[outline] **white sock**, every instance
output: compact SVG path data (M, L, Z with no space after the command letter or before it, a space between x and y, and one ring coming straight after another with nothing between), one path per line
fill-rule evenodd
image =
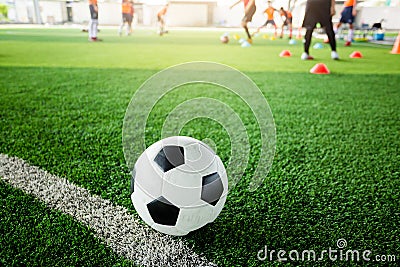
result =
M92 18L89 22L88 27L88 32L89 38L92 38L92 25L93 21Z
M97 34L98 28L97 30L98 26L98 21L97 19L93 19L92 22L92 38L97 38Z
M351 42L353 40L354 30L353 29L349 29L348 36L348 40L347 41Z

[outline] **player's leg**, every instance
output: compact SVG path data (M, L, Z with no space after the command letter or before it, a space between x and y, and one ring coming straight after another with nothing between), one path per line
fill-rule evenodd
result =
M168 30L166 28L166 22L164 18L164 17L163 15L162 24L162 33L164 34L168 33Z
M118 32L118 35L121 36L122 35L123 25L124 27L124 22L121 22Z
M159 20L161 20L159 15L158 17L157 15L157 32L160 33L161 27L161 21Z
M345 45L346 46L351 46L351 43L353 39L354 35L354 28L352 23L349 23L349 28L348 32L347 41Z
M288 22L289 32L289 39L292 39L292 33L293 31L292 26L292 22L290 21Z
M267 20L264 25L263 25L259 28L266 28L268 32L268 26L271 22L268 20Z
M333 29L333 25L331 21L327 24L325 28L327 36L328 36L329 42L331 49L331 58L338 61L339 57L336 51L336 43L335 34Z
M302 56L303 61L304 60L308 60L313 59L310 55L309 57L309 50L311 43L312 36L313 30L315 28L307 27L306 30L304 46L304 52Z
M280 37L282 40L284 33L284 31L285 23L283 23L281 28L281 32Z
M277 37L277 27L275 22L273 21L270 23L273 25L274 29L274 37Z
M342 16L340 20L340 23L345 23L349 24L348 37L345 46L350 46L353 38L353 31L354 33L353 24L354 20L353 11L353 7L351 6L349 7L345 7L343 11L342 12Z
M98 12L97 7L93 6L95 5L90 5L89 8L90 8L91 18L91 23L89 31L90 32L89 36L91 41L101 41L97 38L98 28Z
M93 24L92 22L93 27L92 32L92 39L96 39L97 41L98 26L98 19L93 19Z
M158 34L163 35L164 31L164 18L162 17L161 16L159 21L160 23L160 33Z
M251 6L247 11L246 9L245 15L242 20L242 26L244 29L248 38L248 42L251 43L252 43L252 36L249 31L248 27L248 23L251 22L254 15L256 11L256 6ZM259 31L258 29L257 33Z
M95 15L96 15L95 9L93 5L89 5L90 15L91 16L89 21L88 30L89 40L93 40L91 39L95 37L93 36L95 36L93 31L94 27L94 19L96 19Z
M306 28L306 33L304 37L304 51L301 56L302 61L303 60L311 60L314 58L309 55L309 49L311 44L312 34L317 22L319 22L319 18L317 15L320 11L320 5L312 1L307 1L304 19L302 25L303 28Z
M126 34L127 36L130 35L131 31L132 17L129 13L127 16L127 23Z
M242 23L242 27L243 27L248 38L249 39L251 39L252 38L247 25L248 23L248 22L243 20Z
M131 34L133 30L132 29L132 20L128 21L127 35L130 35Z
M165 22L164 18L162 18L161 23L161 31L164 35L165 29Z
M334 29L335 34L337 34L339 32L341 25L342 27L342 22L338 22L340 23L337 23Z
M258 33L259 33L262 28L266 27L266 23L258 27L256 31L254 32L252 32L254 33L250 35L253 36Z
M120 37L122 35L122 31L125 23L125 17L123 13L122 16L122 21L120 25L118 33Z
M93 32L93 24L92 26L93 22L93 19L91 19L89 20L88 29L88 34L89 40L91 40L93 35L92 30Z

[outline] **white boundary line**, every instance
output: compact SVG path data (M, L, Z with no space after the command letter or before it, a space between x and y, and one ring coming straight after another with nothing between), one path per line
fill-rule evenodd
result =
M92 195L85 189L70 183L67 179L58 177L29 164L21 159L0 154L0 179L25 192L34 196L51 208L58 210L73 217L91 229L97 237L104 241L114 252L143 266L217 266L203 257L198 255L189 248L183 240L159 233L140 223L138 219L132 216L126 209L98 196Z

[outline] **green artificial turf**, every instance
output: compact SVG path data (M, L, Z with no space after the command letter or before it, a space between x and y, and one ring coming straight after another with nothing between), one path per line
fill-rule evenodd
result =
M74 183L135 212L129 198L129 171L126 167L121 144L122 124L126 108L136 89L155 72L172 65L195 60L221 62L243 71L259 86L268 101L273 112L277 130L276 154L271 172L257 191L248 192L247 187L257 160L259 137L252 114L241 102L222 90L210 87L194 93L183 88L166 96L151 114L146 134L148 146L159 139L161 126L169 110L179 101L202 95L219 98L236 110L248 128L252 154L245 176L238 185L230 191L225 208L215 222L183 238L194 246L194 250L223 266L256 266L272 263L257 261L257 252L266 245L271 249L298 250L313 249L317 251L335 247L338 238L346 238L349 249L372 250L373 254L395 254L400 260L400 191L400 142L399 138L400 126L400 56L388 54L391 48L358 44L346 49L341 42L338 49L341 61L331 61L329 48L310 50L316 61L303 62L299 59L302 49L301 43L290 47L287 40L270 41L258 37L251 48L241 48L232 38L228 45L219 44L220 32L172 31L168 36L160 37L149 31L136 31L131 37L118 37L113 30L101 30L102 43L89 43L85 34L73 29L1 29L0 34L0 152L19 157L50 172L67 178ZM33 220L41 218L44 213L55 218L42 231L53 233L60 224L70 230L63 238L71 243L78 242L85 245L78 248L63 248L59 259L73 265L78 262L71 255L75 253L100 253L104 262L125 264L100 245L84 228L67 216L49 210L19 192L2 184L3 206L22 206ZM37 240L29 237L29 228L11 230L10 237L18 238L18 247L14 248L16 241L5 238L1 239L2 251L0 261L12 266L10 254L19 259L31 257L38 260L32 265L41 265L48 262L41 258L52 258L43 245L36 251ZM229 157L230 146L227 133L212 121L194 120L186 126L182 133L199 139L210 138L215 140L219 155L226 161ZM310 75L308 70L317 62L325 62L332 73L326 76ZM13 224L15 215L3 211L0 227L4 229ZM347 56L354 50L359 50L364 54L364 59L351 59ZM294 56L290 58L279 58L279 53L284 49L290 49ZM56 238L44 232L43 242L55 242ZM89 258L82 257L82 265L93 265ZM18 215L24 222L29 220L22 211ZM318 265L330 266L332 261L322 261ZM73 236L74 231L87 234Z
M13 188L3 182L0 182L0 204L1 208L0 212L1 220L0 229L1 233L0 240L1 247L0 254L0 262L2 266L82 266L86 265L95 266L132 266L131 262L121 257L116 256L106 245L101 243L91 232L87 227L81 225L69 216L63 214L50 209L30 196L23 193L19 190Z

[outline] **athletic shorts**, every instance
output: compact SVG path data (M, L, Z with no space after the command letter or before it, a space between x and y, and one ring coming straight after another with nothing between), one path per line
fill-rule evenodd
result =
M162 21L164 16L157 16L158 22L161 22Z
M341 14L341 17L340 22L343 23L353 24L355 18L352 13L353 11L353 6L348 6L350 7L345 7Z
M124 24L125 22L129 23L132 23L133 18L132 14L126 13L122 13L122 17Z
M91 19L98 19L98 13L99 12L95 11L95 6L93 5L89 5L90 12L91 16Z
M253 7L252 5L250 9L249 7L249 9L245 14L242 20L242 22L251 22L254 15L256 11L256 7L254 4Z
M290 24L292 24L292 18L286 18L284 22L283 23L284 26L286 26Z
M303 22L302 27L309 29L311 29L315 28L316 24L320 23L322 27L324 27L330 24L332 24L332 20L330 12L331 5L331 1L329 0L308 0L306 6L304 21Z
M274 20L267 20L264 25L264 26L268 26L266 25L271 24L275 26L276 24Z

